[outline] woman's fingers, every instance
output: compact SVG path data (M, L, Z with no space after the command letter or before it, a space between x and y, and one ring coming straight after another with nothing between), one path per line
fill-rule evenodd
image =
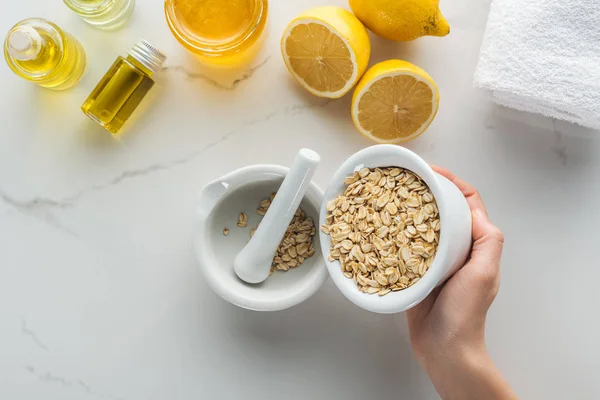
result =
M465 197L472 211L478 209L483 211L487 216L487 212L485 206L481 197L477 190L469 184L465 182L461 179L448 170L444 168L438 166L432 165L432 169L438 173L445 177L457 186L461 191Z
M474 248L481 248L492 251L499 257L503 246L504 240L503 234L489 219L487 215L481 212L481 210L475 210L473 213L473 228Z
M482 295L492 300L495 296L499 285L499 268L504 240L502 232L489 220L485 206L477 190L444 168L432 166L434 170L448 179L459 188L467 200L472 212L473 225L472 227L473 245L469 261L457 274L462 286L467 287L471 290L483 289Z
M479 210L473 211L473 234L474 242L470 260L460 273L469 275L473 284L488 289L492 289L492 300L499 284L499 269L504 241L504 237L501 231L489 221L488 217Z
M467 200L471 209L473 224L473 245L469 261L441 289L441 295L464 297L464 292L470 293L473 307L487 311L497 292L499 285L499 268L504 240L502 232L492 224L488 217L485 206L478 192L471 186L444 168L432 166L435 171L448 179L459 188ZM414 323L426 317L436 303L438 295L437 291L407 313L409 322Z

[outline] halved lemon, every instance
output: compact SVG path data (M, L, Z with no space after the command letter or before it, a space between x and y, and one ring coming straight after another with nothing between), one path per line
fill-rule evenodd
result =
M367 30L357 18L349 11L336 6L325 6L311 9L305 12L290 22L283 34L281 41L281 50L286 66L295 79L306 89L317 96L331 98L338 98L349 92L353 88L365 71L369 61L371 48Z
M395 143L408 141L422 134L428 127L435 117L439 104L439 93L437 85L429 75L422 69L408 62L400 60L388 60L375 65L367 71L355 89L352 102L352 117L355 125L362 134L379 143Z

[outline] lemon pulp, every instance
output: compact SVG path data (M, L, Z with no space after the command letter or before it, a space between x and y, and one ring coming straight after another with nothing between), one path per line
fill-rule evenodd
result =
M290 30L290 34L285 43L286 51L289 56L290 66L298 76L314 89L321 92L336 92L342 90L353 74L354 68L348 48L342 39L325 26L317 23L298 24Z
M358 120L362 128L369 132L373 136L384 141L389 141L397 139L410 137L413 133L418 131L429 118L433 110L432 98L433 94L428 84L408 75L401 75L382 78L372 84L368 90L361 98L358 105Z
M294 78L307 90L317 96L329 98L339 98L351 90L365 71L369 61L371 47L367 31L363 24L350 12L340 7L332 6L321 6L306 11L291 21L284 31L281 41L281 49L283 58L287 68Z
M388 60L375 65L368 70L359 82L353 95L351 112L354 124L363 135L379 143L394 143L408 141L422 134L432 122L437 113L439 102L439 91L435 82L426 72L417 66L402 60Z

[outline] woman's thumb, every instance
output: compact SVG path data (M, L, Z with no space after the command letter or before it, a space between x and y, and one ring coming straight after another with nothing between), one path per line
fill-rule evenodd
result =
M477 209L472 212L473 222L473 236L474 242L469 262L465 267L470 278L476 280L476 283L483 286L497 286L499 278L499 269L504 241L504 237L501 231L495 226L491 222L487 216L482 210Z
M504 235L496 226L492 224L488 217L483 210L477 209L473 211L473 236L474 242L473 249L481 250L485 252L486 256L498 262L500 261L502 251L504 243Z

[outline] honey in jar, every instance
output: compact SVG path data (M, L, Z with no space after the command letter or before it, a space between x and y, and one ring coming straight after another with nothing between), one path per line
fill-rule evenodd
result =
M185 48L197 56L202 61L213 66L236 67L243 65L253 58L260 45L265 28L268 10L267 0L165 0L165 13L168 25L176 38Z

